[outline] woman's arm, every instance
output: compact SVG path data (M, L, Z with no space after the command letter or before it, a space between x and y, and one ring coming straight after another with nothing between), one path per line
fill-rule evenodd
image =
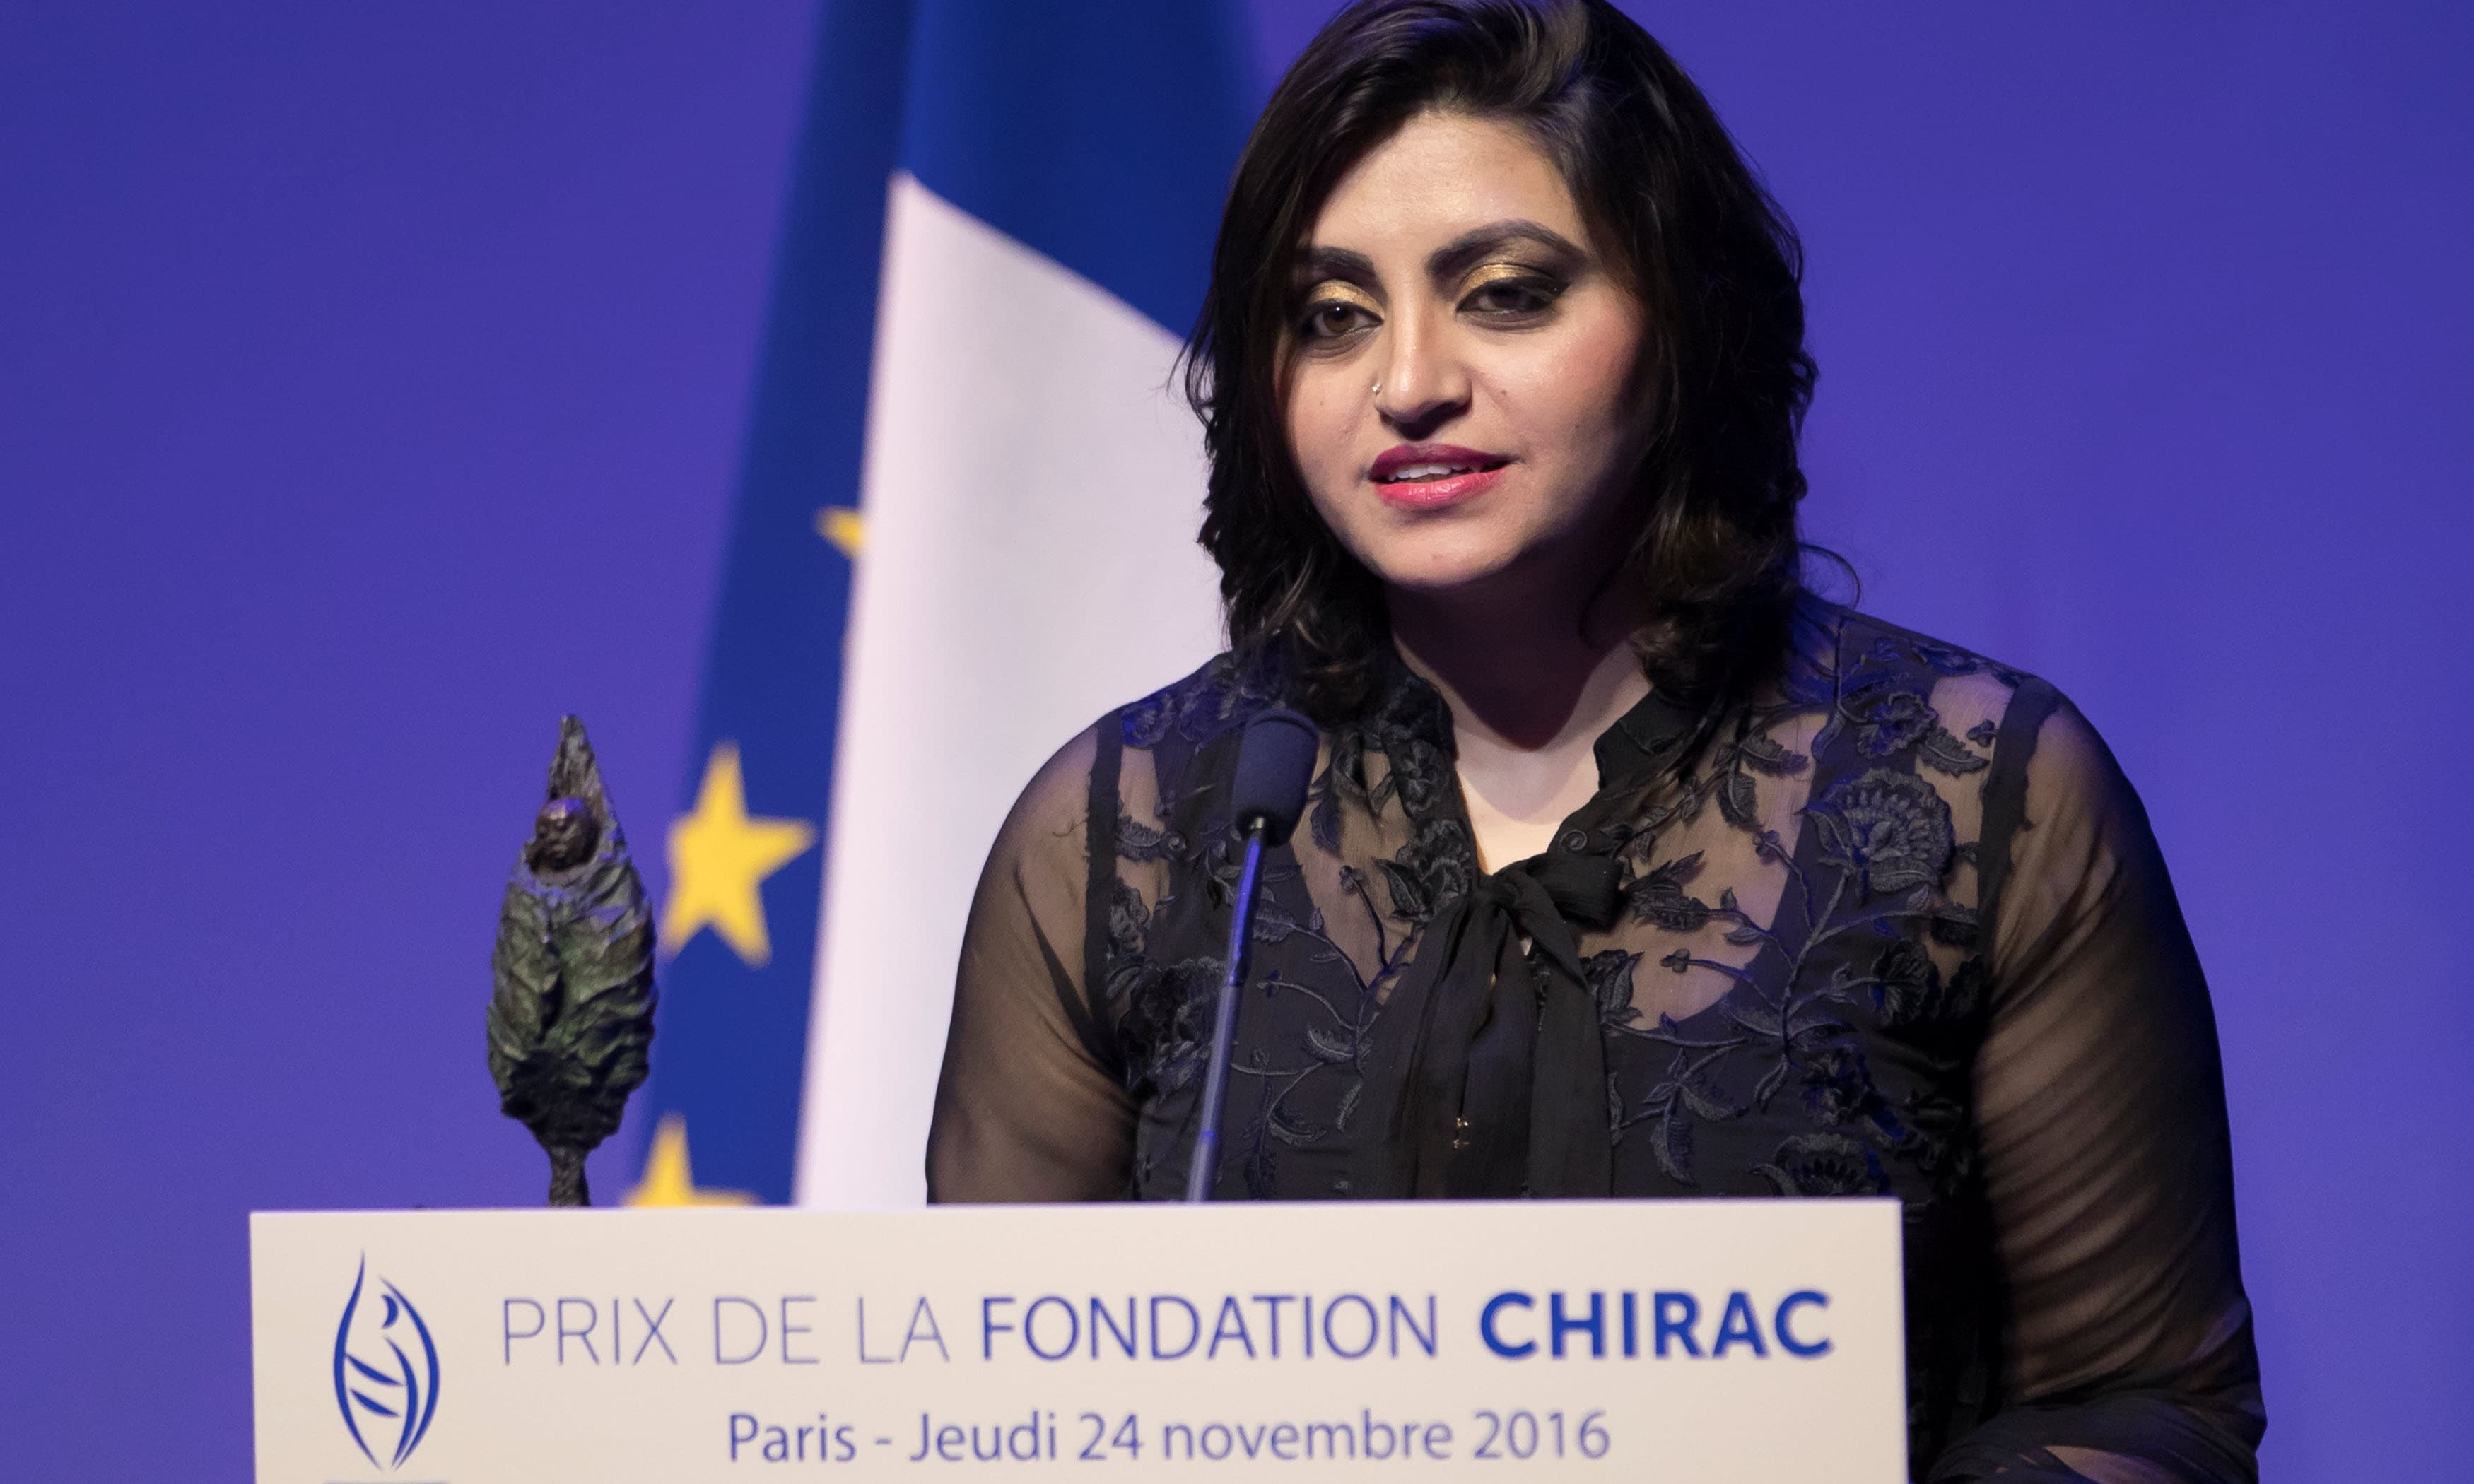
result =
M1976 1074L1985 1175L2009 1310L2004 1410L1944 1453L1930 1479L2095 1480L2098 1484L2255 1480L2254 1449L2265 1425L2247 1301L2240 1281L2227 1125L2215 1025L2205 983L2143 806L2093 729L2064 702L2034 731L2025 772L2025 820L2009 841L2009 873L1991 910L1996 997Z
M1114 770L1094 774L1104 752L1097 728L1068 744L1026 788L990 851L971 907L958 973L952 1021L927 1151L928 1195L933 1202L1073 1201L1118 1198L1128 1187L1135 1111L1113 1061L1099 994L1091 993L1085 949L1095 789L1108 792L1098 842L1105 868L1114 868Z

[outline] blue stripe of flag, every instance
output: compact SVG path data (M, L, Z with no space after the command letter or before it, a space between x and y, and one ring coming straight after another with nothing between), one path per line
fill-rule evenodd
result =
M916 0L916 29L901 152L903 165L942 199L1091 280L1180 337L1191 327L1200 304L1221 205L1249 122L1238 14L1219 0Z
M791 1196L850 577L845 558L815 533L821 508L857 505L887 183L897 165L952 203L1097 284L1180 335L1197 314L1225 186L1248 127L1248 93L1234 9L1215 0L827 0L735 513L687 798L691 802L716 745L739 746L750 814L811 822L819 844L767 877L762 891L773 958L751 968L711 931L695 935L666 969L647 1112L685 1115L697 1186L741 1189L773 1203ZM967 880L921 888L968 892Z

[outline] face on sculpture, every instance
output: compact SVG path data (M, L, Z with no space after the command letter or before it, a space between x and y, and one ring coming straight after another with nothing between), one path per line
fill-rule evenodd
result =
M592 857L598 845L598 825L591 806L582 800L565 798L549 800L538 814L533 837L526 850L528 865L537 872L569 870Z
M1447 112L1418 114L1344 176L1318 215L1295 268L1295 302L1282 355L1284 413L1291 448L1314 505L1341 541L1389 586L1442 596L1542 568L1587 581L1624 549L1617 524L1647 440L1639 379L1644 325L1642 306L1600 250L1559 170L1517 123Z

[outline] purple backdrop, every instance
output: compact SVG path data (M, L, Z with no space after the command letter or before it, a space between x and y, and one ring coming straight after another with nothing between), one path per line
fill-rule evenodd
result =
M493 1110L478 1037L493 905L565 708L585 713L649 865L685 772L692 689L806 59L807 7L619 8L539 0L406 8L18 1L0 7L0 923L8 942L0 1104L0 1448L23 1478L247 1477L246 1209L535 1201L544 1161ZM2443 627L2474 529L2453 422L2467 403L2474 17L2462 5L2079 5L2053 18L1975 7L1710 4L1636 7L1702 80L1805 230L1822 389L1808 435L1814 534L1857 557L1874 609L2051 676L2103 727L2152 807L2216 988L2272 1423L2266 1456L2289 1479L2446 1480L2474 1453L2474 1218L2456 940L2469 894L2452 868L2474 811L2429 761L2467 731L2466 659ZM1323 0L1255 0L1266 69L1281 64L1329 8Z

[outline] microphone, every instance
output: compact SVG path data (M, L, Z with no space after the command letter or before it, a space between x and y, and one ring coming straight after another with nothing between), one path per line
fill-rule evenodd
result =
M1204 1202L1217 1174L1219 1135L1239 993L1247 976L1257 884L1264 850L1285 843L1302 814L1320 742L1320 731L1310 720L1293 711L1273 708L1249 721L1240 736L1232 787L1233 822L1245 838L1245 856L1237 886L1225 969L1215 1010L1211 1050L1201 1110L1201 1121L1191 1155L1185 1200Z

